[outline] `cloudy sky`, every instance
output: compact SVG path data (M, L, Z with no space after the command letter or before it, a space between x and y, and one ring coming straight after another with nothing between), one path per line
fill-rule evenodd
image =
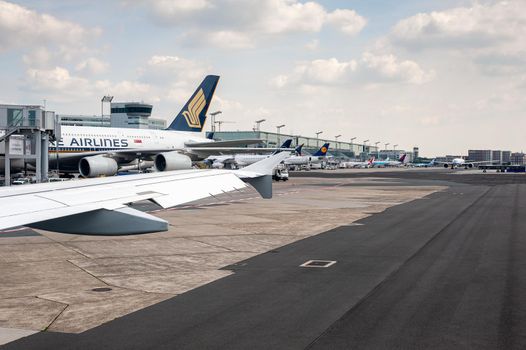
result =
M409 0L405 1L371 0L320 0L314 1L278 0L76 0L0 1L0 62L1 66L0 103L41 104L46 100L48 108L60 114L100 114L100 96L111 93L117 101L142 101L154 104L154 117L171 119L206 74L220 74L221 79L211 111L222 110L221 119L233 122L222 126L227 130L251 130L255 119L266 118L263 129L275 131L276 124L287 124L282 132L312 136L321 129L327 139L342 133L342 140L356 139L386 142L408 149L417 144L424 155L446 154L465 154L468 148L525 149L526 109L526 1Z

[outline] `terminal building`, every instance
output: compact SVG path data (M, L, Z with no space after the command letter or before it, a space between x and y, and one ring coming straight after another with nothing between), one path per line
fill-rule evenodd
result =
M111 102L111 112L110 116L82 115L59 115L61 125L74 126L105 127L131 128L140 129L166 129L166 121L162 119L151 118L151 114L153 106L149 104L134 102L119 102L115 103Z
M322 138L307 137L296 135L280 134L276 133L254 130L252 131L215 131L213 135L214 139L221 140L252 139L262 139L267 147L277 147L283 143L286 139L293 139L293 145L299 145L304 144L303 150L309 153L313 153L319 149L324 143L330 143L329 149L329 153L335 157L350 158L359 158L366 159L371 155L375 155L379 152L377 147L366 144L362 144Z
M511 164L516 165L525 165L526 163L526 154L522 152L515 152L511 154L510 160Z
M511 160L511 151L491 150L468 150L468 160L475 162L484 162L505 163L509 163Z

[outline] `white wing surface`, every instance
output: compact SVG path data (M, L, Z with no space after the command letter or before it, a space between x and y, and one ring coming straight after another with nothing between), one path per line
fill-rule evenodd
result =
M143 200L152 200L164 208L170 207L226 192L242 189L248 186L233 173L217 170L189 170L135 175L55 183L28 185L0 190L0 229L23 225L27 225L67 233L106 234L144 233L167 229L167 223L150 215L128 207L127 204ZM104 225L98 224L92 229L90 221L98 219L107 223ZM134 216L133 226L127 225L125 218Z
M131 234L164 231L169 227L167 222L144 212L128 207L130 203L143 200L150 200L166 208L227 192L239 190L247 186L245 181L253 185L264 198L272 197L271 170L288 155L279 153L239 172L230 170L186 170L90 179L66 182L29 185L0 189L0 230L22 225L54 231L67 233L109 235Z

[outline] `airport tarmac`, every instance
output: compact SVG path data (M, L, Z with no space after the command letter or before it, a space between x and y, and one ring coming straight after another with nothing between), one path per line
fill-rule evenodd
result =
M47 330L5 345L7 349L108 348L116 349L165 348L227 348L232 349L261 348L524 348L526 344L526 266L523 255L526 242L524 233L526 176L522 174L477 174L431 169L365 169L368 173L351 169L293 174L290 182L275 185L276 198L269 201L256 198L253 191L155 214L170 221L171 227L168 233L122 237L96 237L65 235L40 231L34 236L0 238L1 265L0 327L28 331ZM300 267L314 259L335 262L326 267ZM112 288L108 291L96 292L94 288Z

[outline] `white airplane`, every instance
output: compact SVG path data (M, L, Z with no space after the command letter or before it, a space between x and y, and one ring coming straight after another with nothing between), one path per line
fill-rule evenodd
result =
M212 168L219 169L223 169L228 164L235 167L244 167L257 162L270 156L290 148L293 139L288 139L271 154L244 154L222 155L213 155L206 158L205 161L210 164Z
M285 159L284 163L287 165L301 166L304 165L320 164L326 157L327 152L329 148L330 143L325 143L319 150L311 155L298 155L292 156L286 159Z
M35 228L65 233L79 234L108 235L136 234L166 231L169 223L161 219L129 207L128 204L138 201L149 200L156 203L162 207L167 208L226 192L236 191L247 186L245 182L250 184L265 198L272 198L272 170L289 155L285 153L279 153L240 170L231 170L195 169L81 180L56 183L46 183L5 188L0 189L0 230L23 225Z
M434 161L435 164L442 164L444 168L448 168L448 167L452 169L463 167L466 169L483 164L493 164L497 162L491 161L490 161L469 162L462 158L455 158L450 162L448 162Z
M367 168L371 167L373 159L370 159L366 161L348 161L342 162L340 163L341 167L350 168Z
M120 170L136 169L140 167L150 167L154 165L158 171L189 169L192 165L192 160L202 159L211 154L236 151L241 152L273 150L266 148L254 148L238 147L249 144L260 143L261 140L248 139L244 140L216 141L206 138L201 134L206 120L206 114L220 77L211 75L206 77L170 125L167 130L159 130L118 128L62 126L62 137L57 147L54 143L49 149L50 163L50 169L56 168L57 162L57 152L60 170L68 172L78 172L85 177L109 176L114 175ZM144 161L138 164L137 159Z

